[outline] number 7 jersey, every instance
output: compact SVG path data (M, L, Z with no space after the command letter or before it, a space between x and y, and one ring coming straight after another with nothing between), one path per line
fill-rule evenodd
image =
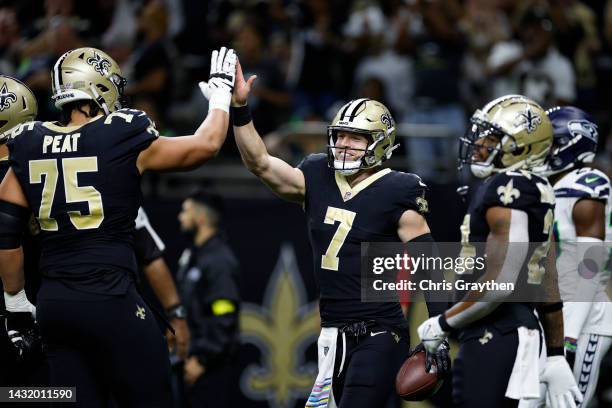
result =
M309 156L298 166L305 176L306 190L304 207L313 255L314 268L320 291L320 310L323 326L337 326L350 322L376 319L379 323L397 326L406 324L398 302L361 302L361 242L399 242L398 229L399 219L405 211L410 209L422 213L427 213L427 202L425 198L426 186L418 176L386 169L380 170L351 188L345 178L329 168L326 154L315 154Z
M27 198L30 207L39 222L41 230L41 251L40 269L43 276L71 281L87 291L106 293L122 293L127 287L129 273L136 270L133 242L134 222L141 202L140 177L136 164L139 153L148 147L158 135L152 122L143 111L123 109L106 116L101 116L81 126L62 126L49 122L29 122L21 125L15 130L9 143L10 164Z

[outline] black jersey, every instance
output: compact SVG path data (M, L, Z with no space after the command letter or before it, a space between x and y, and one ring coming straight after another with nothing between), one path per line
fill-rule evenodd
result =
M109 115L100 117L82 126L63 127L47 122L31 122L21 125L9 143L11 166L41 227L41 252L40 269L43 276L75 283L86 291L106 293L123 293L129 284L128 273L137 271L133 242L134 222L141 202L140 177L136 164L139 153L148 147L158 135L152 122L144 112L130 109L122 109Z
M345 178L328 167L326 154L315 154L307 157L299 166L305 177L306 190L305 203L308 230L313 253L315 274L320 290L320 309L323 326L335 326L348 322L374 319L381 322L396 325L405 321L398 302L361 302L361 242L399 242L398 229L399 219L406 210L427 212L427 203L425 199L426 186L418 176L386 169L381 170L351 188Z
M8 159L4 159L0 158L0 184L8 171L9 167L9 163Z
M554 217L554 192L547 179L526 171L497 173L485 180L479 187L471 201L461 229L463 244L486 242L490 229L486 220L486 211L492 207L505 207L526 212L528 219L528 232L530 248L515 285L514 293L508 300L520 293L524 296L529 293L536 293L541 289L540 284L543 278L545 260ZM464 335L482 335L480 327L491 324L504 332L523 326L534 329L539 328L533 310L533 303L508 302L502 304L493 312L464 330ZM478 251L484 250L484 245L477 245ZM474 274L471 279L479 279L479 274Z

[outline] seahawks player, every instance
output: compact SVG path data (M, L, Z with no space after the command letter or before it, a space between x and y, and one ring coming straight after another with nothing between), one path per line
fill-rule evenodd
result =
M11 167L0 185L0 269L7 308L18 312L29 312L35 310L24 294L20 232L32 210L40 223L42 251L39 269L44 279L39 293L37 316L49 360L51 385L77 386L77 406L94 407L105 406L111 398L124 407L165 407L171 405L168 353L163 336L149 309L135 290L132 278L136 270L133 240L134 221L141 201L140 176L146 170L163 171L193 168L213 157L221 147L227 132L229 107L234 80L236 58L234 52L224 47L212 53L209 85L212 89L208 116L192 136L161 138L145 112L124 108L123 89L126 83L116 63L106 53L94 48L81 48L69 51L58 59L52 71L53 102L61 111L62 119L56 123L27 122L12 132L9 143Z
M382 407L393 393L396 373L409 352L406 326L399 302L379 303L361 301L360 264L361 242L411 241L434 242L423 214L428 210L425 198L426 186L418 176L381 168L381 164L390 157L395 147L395 123L385 105L370 99L360 99L349 102L341 108L328 129L329 141L328 153L309 155L295 168L275 157L269 155L263 142L253 125L246 102L255 76L245 82L238 62L237 69L237 85L233 97L233 120L235 139L246 167L283 199L302 205L306 214L316 274L320 289L320 310L323 329L319 338L319 374L306 406ZM447 345L436 348L440 371L447 363ZM428 304L434 314L444 310L446 304Z
M588 406L595 392L601 363L612 343L612 305L606 291L610 271L602 272L606 256L603 240L612 241L612 223L610 195L610 182L607 176L600 171L589 167L595 155L598 139L597 127L589 114L575 107L554 107L547 112L553 126L554 136L551 154L542 173L547 176L553 185L556 199L554 231L559 244L557 263L561 296L563 300L564 327L566 355L573 366L574 375L584 398L582 406ZM586 257L595 262L596 270L581 261Z
M539 394L538 368L539 327L532 303L519 302L512 298L543 284L553 302L537 306L545 332L549 356L544 367L542 381L547 383L552 407L575 406L574 399L582 400L570 370L563 356L562 318L555 273L541 266L548 254L552 230L554 194L547 180L534 174L532 170L543 163L552 143L552 127L546 114L538 104L520 95L509 95L494 100L473 114L471 130L461 140L460 161L471 165L472 174L485 179L471 201L461 229L464 256L475 256L476 248L470 243L485 242L486 269L481 276L475 276L481 281L496 280L515 284L515 291L468 292L462 300L443 314L429 319L418 328L418 333L426 348L434 349L452 331L456 331L461 345L453 370L453 399L457 407L517 407L520 398L537 398ZM536 248L528 248L527 242L539 243ZM488 372L485 367L494 367L495 375Z

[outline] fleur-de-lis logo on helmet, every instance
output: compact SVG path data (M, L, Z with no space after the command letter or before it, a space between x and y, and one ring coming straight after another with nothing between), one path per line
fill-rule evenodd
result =
M523 125L526 129L528 133L532 133L542 121L541 117L531 109L528 105L524 112L520 113L517 118L517 126Z
M17 102L17 97L15 93L9 91L6 82L5 82L0 89L0 111L4 111L4 110L9 108L11 104Z
M111 66L111 62L109 60L105 59L97 53L95 51L93 56L88 58L86 62L94 67L94 70L102 75L108 75L109 70Z
M393 124L393 120L391 116L386 112L384 112L381 116L380 121L386 126L387 130L387 131L392 128L394 127Z

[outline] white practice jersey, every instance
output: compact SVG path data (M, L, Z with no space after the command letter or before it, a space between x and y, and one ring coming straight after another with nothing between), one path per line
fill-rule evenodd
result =
M577 260L576 231L572 216L574 205L581 199L588 198L606 201L606 242L612 241L612 223L610 191L611 190L610 181L606 175L598 170L590 168L582 168L573 171L561 178L554 186L556 201L554 226L556 237L559 243L557 266L561 298L565 302L574 298L576 288L578 264ZM608 272L600 274L600 283L594 297L594 301L582 329L582 333L592 333L612 336L612 305L606 292L610 276L610 268L611 262L609 258L606 262L608 266ZM564 326L568 327L570 322L566 321ZM566 320L572 317L565 315Z

